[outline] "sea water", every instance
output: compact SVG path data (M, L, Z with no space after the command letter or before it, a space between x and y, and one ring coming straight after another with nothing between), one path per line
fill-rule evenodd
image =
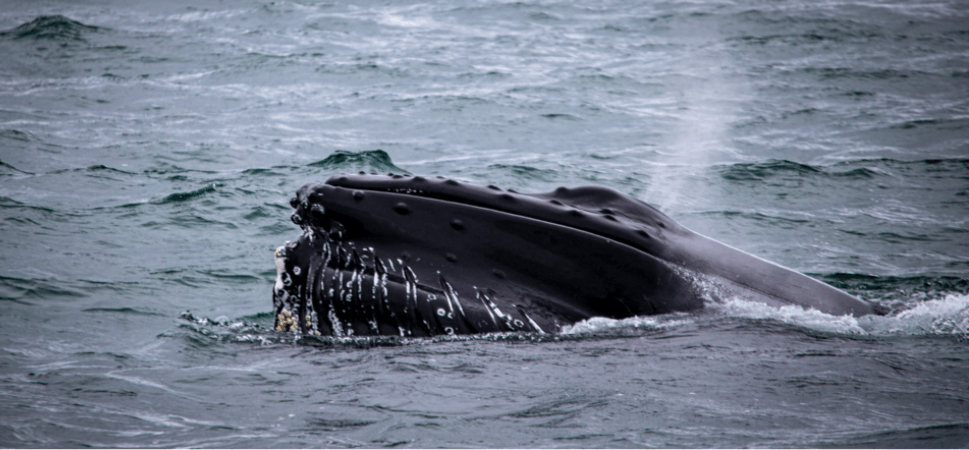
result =
M0 447L969 447L969 5L961 1L467 1L436 2L194 1L145 2L0 1ZM792 306L777 308L735 299L712 300L698 313L582 321L555 335L504 334L419 340L310 338L271 331L272 250L300 233L289 220L288 200L302 184L357 170L421 174L535 192L588 184L605 185L655 205L689 229L825 281L892 311L885 317L836 317Z

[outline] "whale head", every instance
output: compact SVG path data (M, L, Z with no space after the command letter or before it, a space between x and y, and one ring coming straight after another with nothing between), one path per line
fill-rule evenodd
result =
M550 332L594 315L617 318L702 309L705 290L697 286L700 278L721 287L723 291L775 304L801 304L835 314L865 314L873 312L870 305L818 281L691 232L651 206L604 186L561 188L545 194L524 194L492 186L482 187L440 177L359 174L334 176L322 184L306 184L291 200L293 221L303 229L303 235L276 250L277 280L273 291L277 330L330 335L382 335L423 336L507 331Z

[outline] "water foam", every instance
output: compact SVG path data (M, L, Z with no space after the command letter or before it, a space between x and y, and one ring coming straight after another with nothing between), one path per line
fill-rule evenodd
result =
M678 327L693 322L692 317L682 312L658 316L636 316L623 319L614 319L602 317L593 317L562 328L559 334L568 335L595 333L611 330L628 329L660 330Z
M941 298L920 302L909 309L887 316L864 316L860 317L832 315L794 305L775 307L761 303L734 298L726 300L723 304L712 306L727 316L751 319L772 320L813 330L841 334L886 336L893 335L951 335L961 337L969 337L969 295L961 294L949 294Z
M836 334L874 336L915 335L948 335L969 339L969 294L948 294L942 298L920 302L909 309L887 316L866 316L858 317L826 314L815 309L792 305L778 307L759 302L730 297L718 303L710 303L706 305L707 312L714 312L713 320L720 318L736 318L779 322L810 330ZM562 328L560 335L596 334L619 330L667 330L694 323L703 316L680 313L658 316L639 316L622 319L613 319L601 317L593 317Z
M881 318L873 322L879 326L875 329L880 332L894 334L954 335L961 337L969 337L969 294L950 294L940 299L921 302L912 308L901 312L897 315Z
M716 306L724 315L748 319L755 319L772 320L788 324L795 325L819 331L830 332L842 334L867 334L864 328L860 326L859 319L852 316L841 316L827 314L812 308L806 309L798 305L788 305L780 307L771 306L761 302L751 301L735 298L729 298L721 305Z

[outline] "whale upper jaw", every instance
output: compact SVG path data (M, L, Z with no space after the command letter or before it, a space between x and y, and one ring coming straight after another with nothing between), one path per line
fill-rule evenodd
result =
M281 279L288 276L293 285L307 285L306 277L337 276L340 270L331 262L313 261L322 255L326 241L328 255L337 254L348 271L368 278L393 265L402 291L408 296L418 291L432 303L450 289L457 300L448 298L450 314L456 301L464 316L461 324L429 321L419 302L395 306L423 324L414 331L419 335L443 332L524 331L549 330L595 315L615 317L700 309L704 306L697 280L708 281L725 295L736 295L776 305L797 304L831 314L865 315L878 312L871 305L811 278L694 233L647 204L605 187L561 188L546 194L523 194L490 186L475 186L448 179L401 175L361 175L332 176L326 183L304 185L292 200L293 220L307 232L297 243L303 248L277 251L277 266ZM288 308L277 308L277 320L295 328L293 321L279 313L313 303L313 296L328 296L312 285L300 292L293 289L275 289L290 296ZM345 319L344 330L358 327L357 334L389 334L388 329L355 325ZM316 298L316 314L329 307L328 316L344 314ZM350 293L361 303L378 301L371 296ZM510 325L500 326L493 305ZM298 267L304 278L291 272Z
M524 194L492 186L484 187L462 183L442 177L430 179L405 175L340 175L329 178L327 184L362 191L380 191L422 196L476 206L533 218L589 232L625 244L705 278L722 287L725 295L737 295L775 305L794 304L836 315L886 314L885 310L800 273L765 260L696 233L682 226L654 207L609 188L598 186L571 188L561 187L552 192L539 194Z

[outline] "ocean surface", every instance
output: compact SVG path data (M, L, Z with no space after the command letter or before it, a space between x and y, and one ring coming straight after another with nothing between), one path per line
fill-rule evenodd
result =
M37 0L0 2L0 447L969 447L969 4L964 1L491 1L405 2ZM606 185L655 205L686 227L759 256L803 272L892 310L884 317L836 317L794 307L774 308L738 299L709 302L701 312L615 320L593 318L554 335L509 334L427 340L302 338L272 331L273 249L298 235L287 201L302 184L357 170L442 176L530 192L590 184Z

